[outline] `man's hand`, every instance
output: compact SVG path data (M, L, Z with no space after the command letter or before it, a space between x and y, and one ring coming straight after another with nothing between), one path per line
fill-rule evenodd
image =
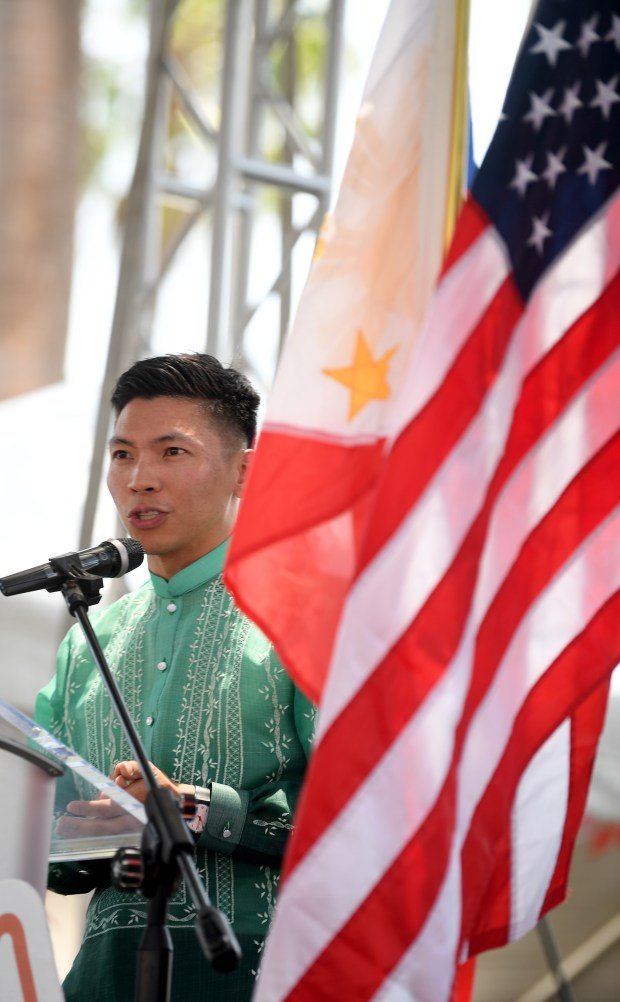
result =
M115 782L138 800L144 804L148 790L139 765L136 761L130 760L117 763L110 776ZM189 784L175 783L162 771L150 762L156 781L160 787L171 790L176 797L194 793L196 786Z
M71 801L67 805L68 814L63 815L58 819L56 829L58 835L67 838L99 837L109 835L133 833L141 831L140 823L109 798L102 796L98 799L90 801Z

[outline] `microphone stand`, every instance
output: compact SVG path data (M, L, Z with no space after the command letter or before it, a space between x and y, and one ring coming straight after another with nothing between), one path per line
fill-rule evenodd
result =
M204 954L215 970L227 972L237 967L241 956L240 947L226 917L211 904L194 862L194 842L181 816L177 802L171 791L159 787L121 693L108 665L87 613L88 606L99 603L103 580L83 570L73 553L50 560L51 565L64 579L60 588L71 615L78 620L148 788L145 806L148 823L143 833L141 848L145 871L141 890L147 899L147 926L138 950L135 1002L169 1002L172 970L172 941L166 923L169 900L180 876L185 880L197 912L195 930Z

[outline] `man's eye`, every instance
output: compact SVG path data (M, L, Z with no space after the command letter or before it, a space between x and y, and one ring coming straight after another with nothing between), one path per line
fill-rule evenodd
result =
M125 450L117 449L112 451L111 456L112 459L123 459L127 458L130 454Z
M180 447L169 447L166 451L166 455L176 456L184 454L186 450Z

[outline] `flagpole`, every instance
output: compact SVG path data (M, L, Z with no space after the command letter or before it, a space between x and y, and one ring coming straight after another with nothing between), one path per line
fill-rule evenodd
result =
M537 931L550 971L555 981L558 996L561 1002L576 1002L571 983L564 970L560 953L549 921L544 917L538 921Z
M453 234L464 190L464 170L467 152L468 136L467 122L468 96L467 77L470 0L459 0L456 6L455 21L454 71L453 78L451 144L449 163L443 240L444 250L448 248Z

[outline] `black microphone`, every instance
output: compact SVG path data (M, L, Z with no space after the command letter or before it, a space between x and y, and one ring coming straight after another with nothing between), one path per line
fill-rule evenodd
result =
M67 575L62 573L52 565L57 561L65 561L70 557L77 574L88 572L97 577L119 577L139 566L144 559L144 552L140 543L132 538L106 540L96 546L74 553L70 552L55 558L50 558L50 562L43 564L0 578L0 592L6 596L11 596L42 589L52 592L58 591L67 579Z

